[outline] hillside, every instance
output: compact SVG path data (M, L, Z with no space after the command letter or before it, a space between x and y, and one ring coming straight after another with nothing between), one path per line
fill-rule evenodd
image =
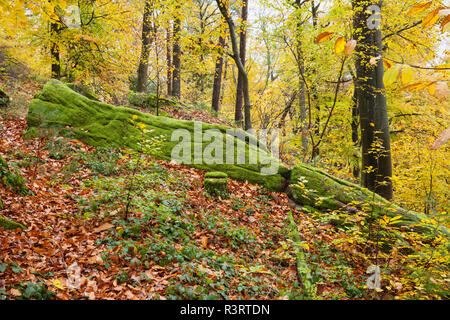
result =
M331 210L317 202L331 199L320 199L296 204L283 193L273 192L258 184L228 180L230 198L208 195L203 186L205 171L180 165L168 160L157 160L149 154L140 163L137 172L135 154L126 148L119 150L105 144L97 147L89 146L74 138L63 138L53 132L37 132L37 138L24 140L24 134L30 129L25 118L7 115L1 117L0 157L6 159L11 170L24 177L29 191L26 195L14 193L11 187L1 186L2 216L26 226L26 231L18 229L0 232L0 298L5 299L305 299L389 299L413 296L419 292L435 297L445 295L445 278L438 278L439 268L430 268L426 277L428 287L417 289L415 283L420 275L409 272L407 265L414 256L426 254L425 249L416 245L422 241L438 253L445 249L446 240L427 233L418 239L418 234L395 227L399 219L384 217L385 224L379 224L376 238L365 227L372 222L370 211L336 207ZM367 291L367 266L376 262L384 269L381 291ZM202 113L199 120L215 125L216 121ZM71 271L79 272L79 277L71 278ZM397 244L399 232L402 232L402 242ZM147 126L156 123L149 120Z

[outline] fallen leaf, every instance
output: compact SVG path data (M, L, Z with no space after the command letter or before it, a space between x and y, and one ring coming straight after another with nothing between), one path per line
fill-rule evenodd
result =
M113 225L109 223L106 223L104 224L99 227L95 229L94 228L94 233L100 233L104 231L108 230L115 227L113 226L115 225Z

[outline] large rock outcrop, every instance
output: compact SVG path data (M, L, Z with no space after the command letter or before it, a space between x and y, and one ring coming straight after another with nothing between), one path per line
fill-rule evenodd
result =
M32 137L37 135L38 131L46 128L51 129L56 134L74 137L92 146L114 146L120 148L137 148L142 135L140 131L132 122L144 124L152 137L163 137L161 152L158 157L164 160L173 160L172 151L176 146L181 149L187 145L190 151L190 166L211 171L221 171L227 173L229 177L234 179L262 185L273 191L281 191L285 188L283 184L289 176L289 170L280 163L278 159L271 157L264 149L254 145L258 143L254 137L240 130L218 125L187 121L155 116L129 108L113 106L89 99L79 94L57 80L50 80L31 102L27 119L29 129L25 136ZM197 157L212 143L208 141L200 141L194 147L194 130L201 130L203 136L212 130L221 135L222 140L230 139L234 140L235 150L244 150L247 160L250 153L264 155L264 163L259 158L256 164L237 164L235 160L233 164L213 164L202 161L195 161L195 157L202 159L204 157ZM177 129L180 134L186 133L190 134L190 139L172 141L172 135ZM262 169L271 165L279 167L273 175L262 175ZM223 153L225 162L226 146L223 142ZM229 134L230 130L234 133L236 137ZM250 145L244 141L251 141Z
M59 81L50 80L31 103L27 118L29 129L26 135L31 138L44 128L52 129L54 133L79 139L87 144L95 146L114 146L120 148L127 147L137 149L142 133L135 124L142 123L151 131L149 135L153 137L163 137L161 152L158 157L164 160L172 160L172 150L181 146L189 149L190 166L201 169L225 172L230 178L261 185L272 191L286 191L295 202L302 206L309 206L322 211L334 210L342 208L350 210L362 210L368 206L376 213L393 217L401 216L400 226L415 226L425 219L425 215L403 209L359 186L332 176L321 170L307 165L299 165L290 170L268 154L264 145L260 145L254 137L240 130L218 125L179 120L165 117L158 117L129 108L117 107L89 99L75 92ZM204 161L194 162L195 157L202 154L210 145L210 141L195 142L194 135L195 129L205 135L210 130L215 130L220 138L233 140L235 150L245 150L246 160L250 153L259 155L256 164L237 164L235 156L233 164L216 164ZM172 141L172 133L181 131L190 136L187 141ZM262 175L263 169L275 164L278 169L271 175ZM449 235L446 227L440 230ZM422 229L430 230L426 226Z
M315 208L322 211L330 210L345 209L349 211L364 211L376 216L381 216L385 215L391 218L402 216L394 225L398 227L410 227L418 231L431 230L435 228L426 224L427 216L421 213L406 210L390 202L367 189L360 186L331 175L320 169L302 164L294 167L291 173L291 182L289 190L289 196L297 203ZM440 231L449 236L447 228L439 227Z

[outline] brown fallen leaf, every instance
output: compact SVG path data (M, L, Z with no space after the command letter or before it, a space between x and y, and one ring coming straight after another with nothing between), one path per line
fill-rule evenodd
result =
M202 237L201 240L201 244L203 248L207 248L208 244L208 238L206 237Z
M99 227L95 229L94 228L94 233L100 233L104 231L108 230L112 228L115 228L113 227L115 226L110 223L106 223L104 224Z
M13 288L13 290L12 288L9 292L10 294L15 296L18 297L22 295L22 293L18 290Z
M438 149L442 146L446 144L450 139L450 127L443 132L442 132L439 138L437 139L432 147L433 150L437 150Z

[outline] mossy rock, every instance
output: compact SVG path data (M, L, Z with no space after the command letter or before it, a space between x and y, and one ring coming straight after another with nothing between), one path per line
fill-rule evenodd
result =
M272 191L282 191L286 180L289 176L290 170L283 166L279 160L272 157L265 148L256 147L257 139L239 129L235 129L225 126L160 117L125 107L117 107L89 99L75 92L57 80L50 80L31 102L27 119L29 129L25 134L26 139L34 137L40 129L50 129L64 136L78 139L91 146L126 148L138 149L138 143L141 138L141 133L130 121L135 117L135 123L142 122L149 131L148 137L163 137L161 153L155 157L164 160L172 161L172 150L176 147L186 147L190 152L190 160L186 165L203 170L225 172L233 179L262 185ZM235 150L242 147L248 160L250 152L258 154L257 164L239 164L236 155L231 164L217 164L203 161L201 156L211 143L207 141L194 143L194 130L200 126L203 134L209 130L213 130L219 134L223 141L231 138L235 146ZM179 129L183 130L189 137L191 141L171 141L172 134ZM271 165L279 169L274 174L266 175L261 171ZM226 144L223 143L223 154L226 155ZM263 156L265 161L260 161ZM200 161L194 160L200 157Z
M420 213L406 210L390 202L367 189L360 186L333 176L320 169L301 164L294 167L291 174L291 181L289 195L296 203L306 206L316 208L322 211L339 209L349 205L359 209L373 210L372 215L393 217L402 216L401 221L395 226L413 226L418 230L430 230L433 228L421 222L427 219L427 215ZM447 228L441 226L440 230L447 235L449 235ZM416 227L420 223L423 227Z
M1 89L0 90L0 109L8 107L9 103L10 103L10 99L8 95Z
M205 174L205 180L206 178L213 179L227 179L228 177L228 175L226 173L222 172L209 172Z
M128 95L128 100L130 104L131 105L142 108L147 109L155 109L156 107L157 102L157 98L155 94L142 93L138 93L134 92ZM159 97L159 106L176 106L177 102L164 98Z
M0 216L0 227L1 227L6 230L15 230L19 228L23 230L24 230L28 229L23 225L14 221L9 220Z
M204 187L207 192L211 195L219 196L223 198L228 198L229 196L228 183L228 178L226 174L221 172L213 172L206 175L205 176L204 183Z
M25 179L21 175L10 170L9 166L6 160L2 157L0 157L0 181L3 185L12 189L12 191L18 194L27 195L29 194L29 190L25 184Z
M69 84L66 84L70 89L88 98L89 99L97 101L101 101L99 99L92 91L88 86L84 85L80 85L72 83L67 83Z

